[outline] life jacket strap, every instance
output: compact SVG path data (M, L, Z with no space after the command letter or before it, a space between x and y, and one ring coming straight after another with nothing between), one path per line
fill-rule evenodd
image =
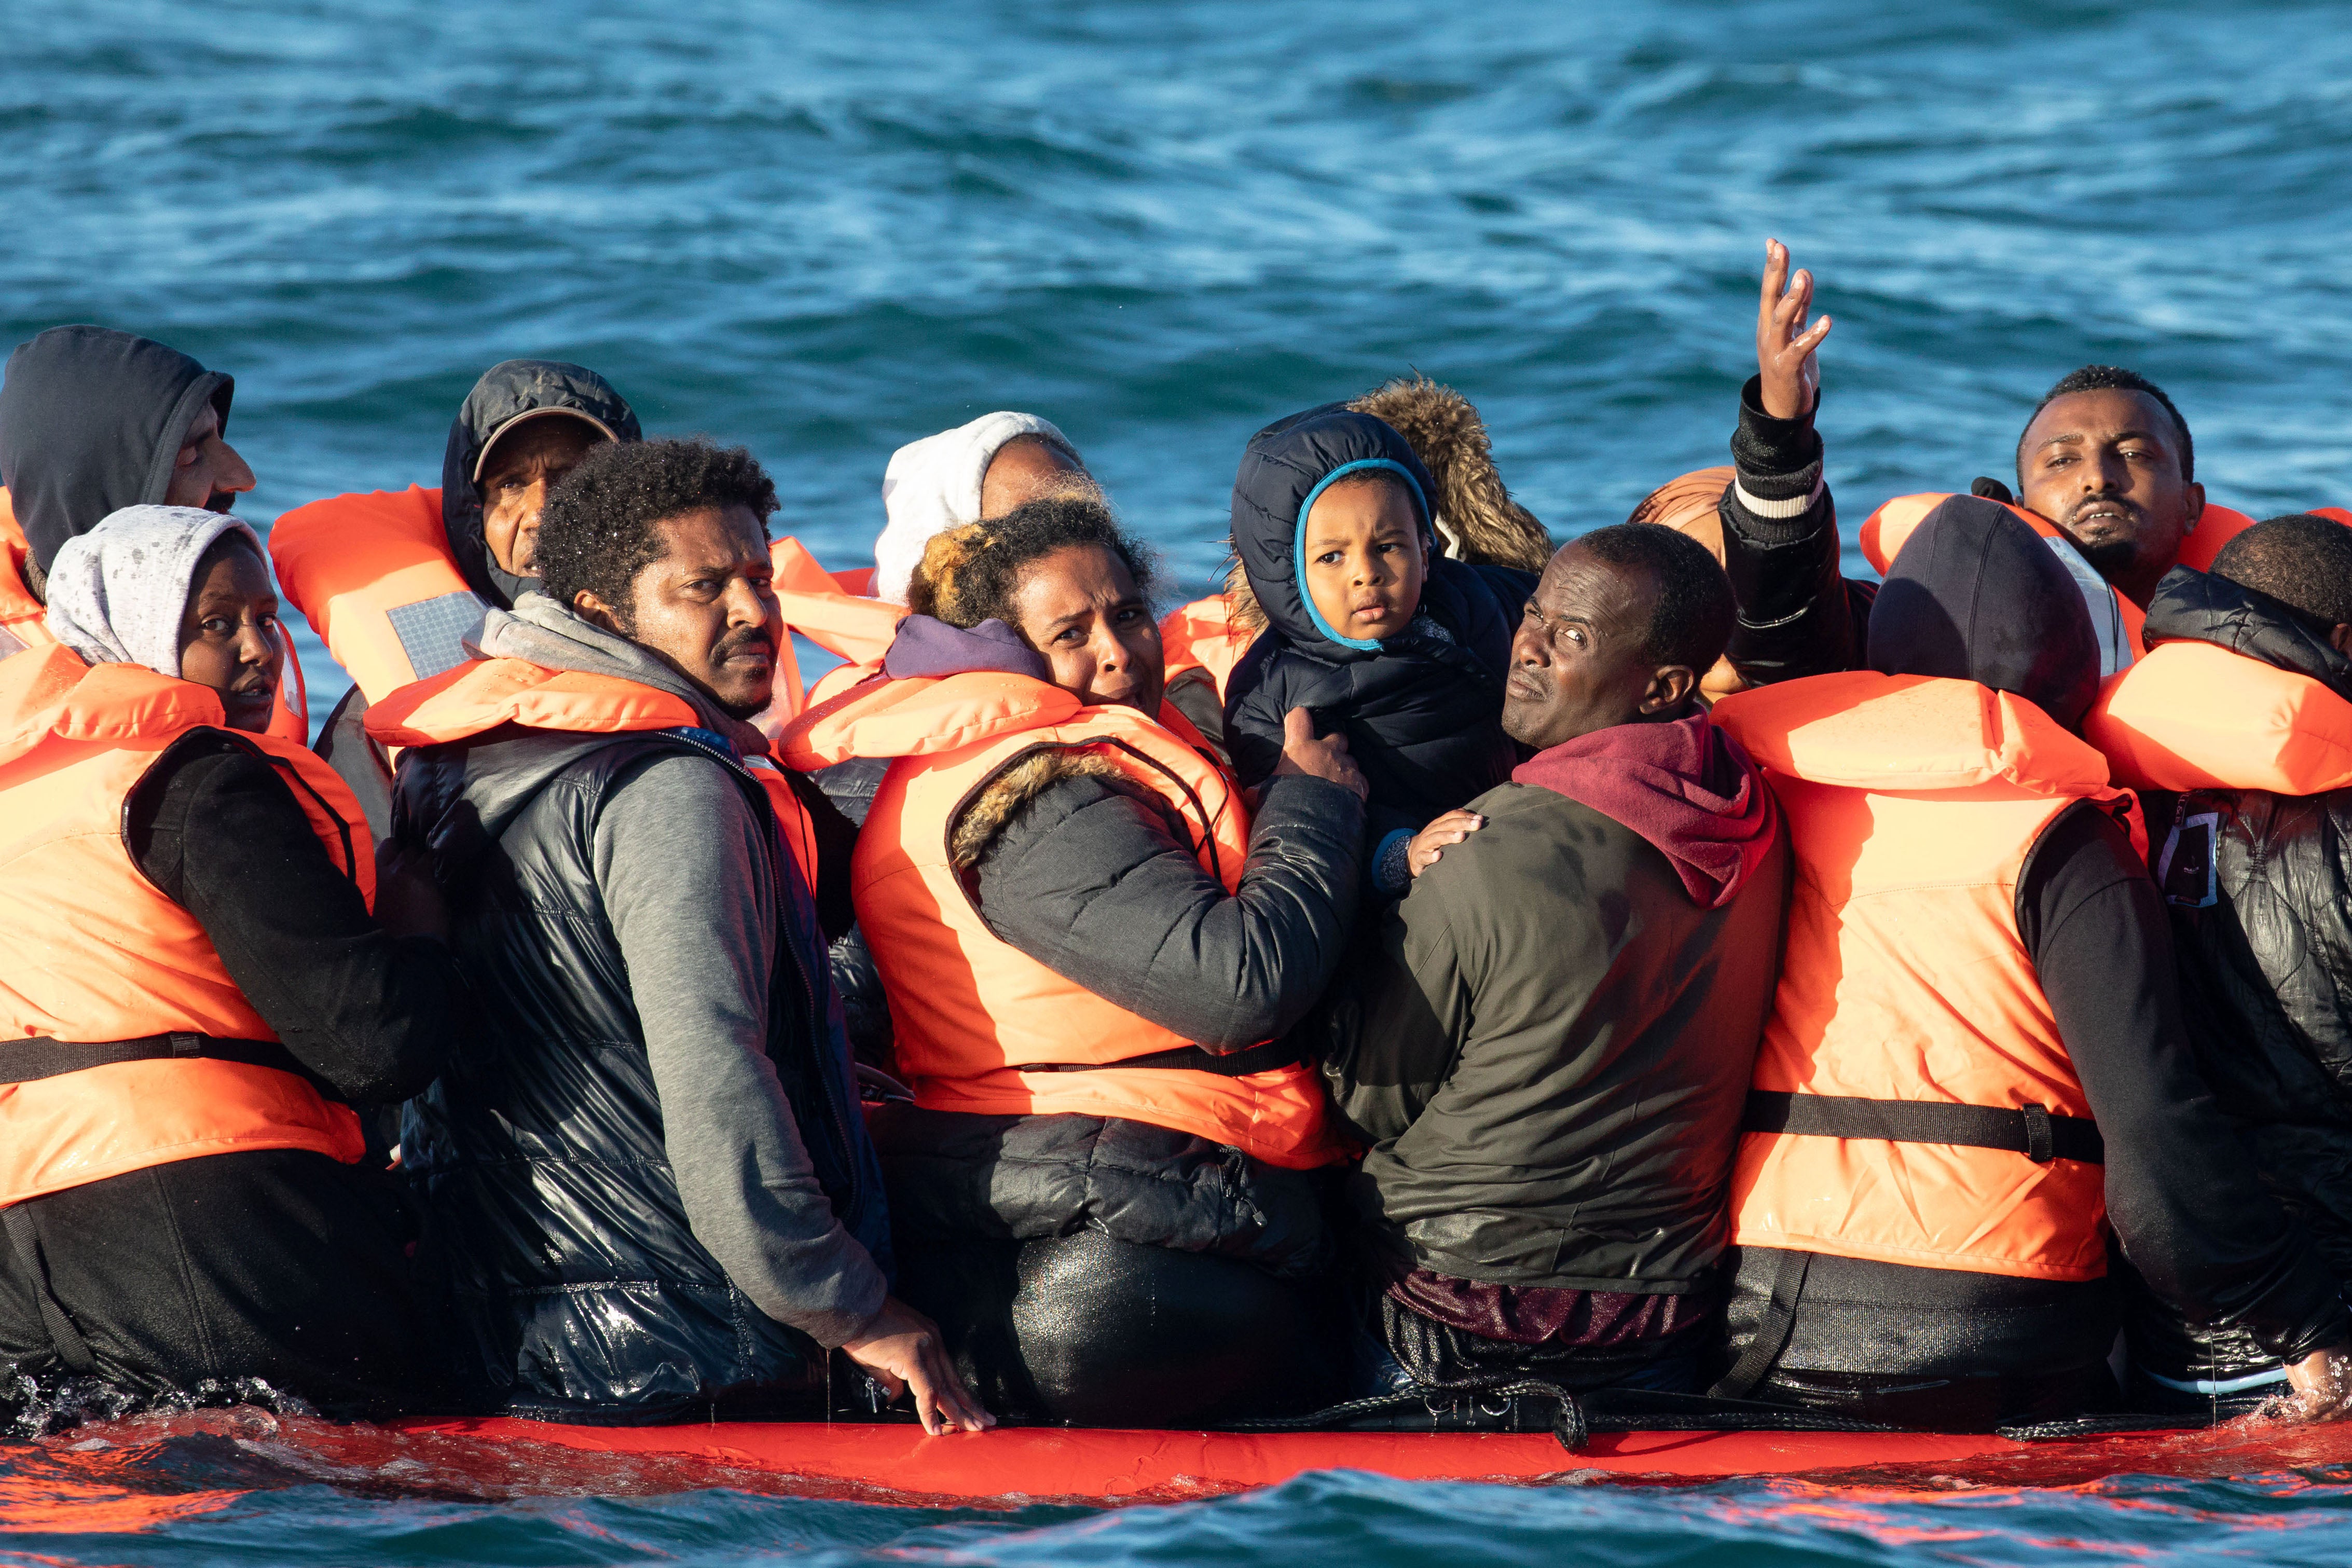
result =
M1218 1054L1194 1045L1114 1061L1093 1063L1015 1064L1010 1070L1024 1072L1066 1072L1140 1068L1173 1068L1202 1071L1220 1076L1237 1078L1292 1066L1304 1058L1298 1045L1286 1037L1263 1043L1236 1052Z
M2038 1102L2016 1110L1973 1105L1751 1090L1747 1099L1742 1131L1989 1148L2021 1153L2038 1164L2060 1159L2103 1165L2105 1143L2094 1120L2053 1114Z
M211 1037L194 1033L175 1032L109 1042L64 1042L42 1036L0 1044L0 1084L24 1083L126 1061L198 1058L231 1061L285 1071L302 1078L339 1100L280 1042Z

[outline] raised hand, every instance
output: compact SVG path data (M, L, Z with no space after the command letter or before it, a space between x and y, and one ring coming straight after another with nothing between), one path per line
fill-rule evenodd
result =
M1813 410L1819 385L1818 349L1833 326L1831 318L1823 316L1808 327L1806 321L1815 284L1810 272L1800 269L1791 277L1789 249L1775 238L1768 240L1757 325L1757 345L1762 411L1777 419L1799 418Z

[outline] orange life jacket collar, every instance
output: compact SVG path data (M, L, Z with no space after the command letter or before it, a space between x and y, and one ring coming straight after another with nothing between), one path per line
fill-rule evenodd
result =
M2204 641L2182 640L2161 643L2146 658L2107 682L2084 720L2084 738L2107 756L2118 782L2134 787L2181 791L2200 789L2261 790L2289 795L2315 795L2352 785L2352 705L2319 681Z
M2108 786L2105 759L2030 701L1970 682L1862 670L1772 685L1727 697L1713 710L1717 721L1735 725L1735 736L1757 763L1769 771L1814 783L1895 793L1947 792L2000 783L2038 793L2070 795Z
M1074 692L1030 677L997 671L975 671L950 676L870 679L812 710L784 731L780 756L786 765L807 771L855 757L885 758L940 756L1007 734L1068 721L1085 707Z
M701 717L685 699L644 684L612 676L551 668L516 658L469 662L401 689L368 710L364 726L381 745L404 747L443 743L469 738L507 723L535 729L587 733L621 733L702 725Z

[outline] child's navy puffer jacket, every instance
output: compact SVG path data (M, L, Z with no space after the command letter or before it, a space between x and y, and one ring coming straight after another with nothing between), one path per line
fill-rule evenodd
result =
M1432 819L1507 781L1520 754L1500 727L1503 686L1514 629L1537 577L1524 571L1465 563L1438 555L1428 499L1435 486L1406 439L1381 419L1331 405L1288 417L1253 437L1240 466L1232 505L1234 547L1269 625L1228 681L1226 734L1240 783L1253 786L1272 773L1281 756L1285 714L1295 706L1313 712L1318 736L1342 731L1370 787L1369 825L1376 868L1391 836L1417 832ZM1422 527L1433 556L1416 616L1406 630L1380 642L1339 639L1313 611L1301 586L1300 520L1318 492L1343 470L1370 465L1399 471L1422 499Z

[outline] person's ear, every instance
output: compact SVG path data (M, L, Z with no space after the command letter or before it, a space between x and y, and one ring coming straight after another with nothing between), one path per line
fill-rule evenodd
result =
M2192 533L2200 521L2206 504L2205 489L2201 483L2192 481L2186 486L2185 494L2187 524L2183 533Z
M625 617L603 601L592 591L583 589L575 596L572 607L575 614L582 619L616 635L626 637L630 635L630 627L625 624Z
M2334 626L2328 637L2328 641L2338 652L2352 655L2352 625L2339 624Z
M1689 701L1698 684L1698 676L1690 668L1677 665L1659 668L1654 671L1638 710L1645 717L1675 711Z

